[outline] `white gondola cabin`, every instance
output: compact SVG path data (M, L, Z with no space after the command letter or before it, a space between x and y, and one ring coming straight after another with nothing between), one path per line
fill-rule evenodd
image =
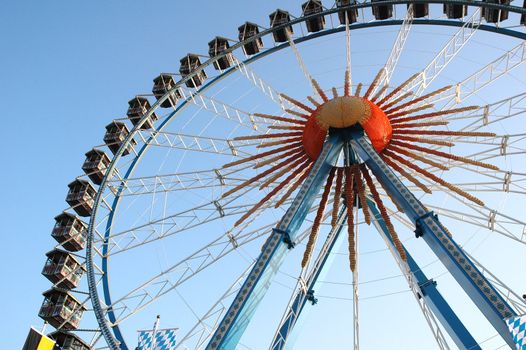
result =
M55 249L45 254L47 259L42 272L43 275L58 288L71 289L77 287L85 270L84 266L71 254L61 249Z
M372 8L372 12L375 17L376 20L385 20L391 18L393 15L393 5L391 4L387 4L381 5L381 3L385 0L370 0L374 3L379 5L373 5Z
M76 334L64 331L56 331L48 335L55 341L58 346L60 350L89 350L92 348L78 336Z
M95 195L96 195L96 190L90 182L80 179L76 179L68 185L69 189L68 193L66 197L66 201L78 215L85 217L90 216L93 208Z
M485 19L488 23L498 23L508 19L509 12L504 10L493 9L491 8L483 7L482 12L482 14ZM510 0L482 0L486 3L506 5L510 5Z
M271 28L275 28L290 22L290 16L289 12L279 9L276 10L276 11L269 15L270 23ZM274 31L273 34L274 39L276 43L286 42L288 39L287 30L290 35L294 34L293 33L293 29L291 25L289 25L282 28Z
M129 108L128 106L127 115L132 124L136 126L142 118L145 113L147 113L151 106L148 100L144 97L136 96L128 102ZM151 129L153 126L153 122L158 119L157 115L153 112L146 121L141 125L140 129Z
M153 80L154 84L152 92L157 100L158 100L167 93L167 92L175 87L175 82L171 74L161 74ZM174 107L181 96L180 92L177 90L171 94L166 100L161 103L161 107L165 108Z
M201 62L198 55L192 54L188 54L180 60L180 67L179 71L182 77L184 78L196 71L201 64ZM206 80L207 76L204 70L200 70L189 80L186 82L186 86L191 88L195 88L201 86L205 80Z
M323 12L323 6L321 0L310 0L302 4L302 8L303 16L310 16L319 13ZM325 16L319 16L314 18L305 21L308 32L317 32L323 30L325 25Z
M74 252L84 249L87 235L87 224L74 215L66 212L64 212L55 217L55 223L51 235L57 242L61 244L64 249Z
M55 288L53 288L43 293L44 300L39 312L39 317L46 321L54 327L58 329L71 330L77 329L83 314L86 309L70 292Z
M464 17L468 15L468 10L467 5L463 5L457 4L447 3L449 4L443 4L443 11L446 15L448 19L459 19Z
M340 23L341 24L345 25L344 24L348 23L351 24L357 21L358 13L358 11L355 7L354 9L344 10L338 11L338 16ZM337 8L343 8L343 7L351 5L356 4L356 0L336 0L336 4ZM347 17L347 23L346 21L346 15Z
M209 57L215 57L221 55L230 47L229 44L228 39L221 37L216 37L208 43L209 49ZM233 62L234 62L232 53L228 53L213 63L215 70L223 70L228 68L232 66Z
M113 154L116 154L124 142L126 138L129 134L129 130L125 124L121 122L114 121L106 126L106 132L104 136L104 141L105 143ZM124 156L130 153L132 148L136 143L136 141L132 139L122 154Z
M100 185L104 177L106 170L110 164L110 160L108 156L102 151L94 148L85 154L86 158L82 166L83 170L93 183Z
M238 27L239 36L238 34L239 41L244 41L253 37L259 34L259 29L258 25L250 22L245 22L242 26ZM250 41L243 45L243 50L246 55L253 55L259 52L263 45L262 39L259 37Z

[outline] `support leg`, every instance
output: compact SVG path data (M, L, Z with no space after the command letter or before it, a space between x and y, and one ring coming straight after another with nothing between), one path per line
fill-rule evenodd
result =
M278 270L289 248L282 238L286 237L293 242L294 237L304 220L315 198L326 179L328 173L339 154L343 144L340 133L330 133L321 153L290 207L266 243L256 263L223 319L219 325L206 349L211 350L221 349L226 350L234 350L261 300L268 289L272 278Z
M369 142L365 138L361 127L354 127L349 132L352 139L352 145L354 150L373 172L376 177L386 188L390 195L404 211L417 228L417 235L422 237L425 241L496 330L511 348L515 346L504 319L517 315L505 300L483 275L476 266L450 236L448 232L433 213L427 210L383 161Z

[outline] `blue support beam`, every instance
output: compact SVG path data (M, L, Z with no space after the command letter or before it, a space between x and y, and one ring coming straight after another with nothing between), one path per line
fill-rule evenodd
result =
M352 139L351 143L354 150L367 165L397 203L403 209L410 220L415 224L417 236L421 236L483 314L509 346L513 348L515 345L504 320L517 314L499 293L483 275L455 241L451 237L446 228L441 224L436 215L425 207L405 186L399 178L384 162L364 136L363 129L359 126L345 130Z
M283 350L288 345L287 341L305 305L309 300L313 305L318 301L315 299L314 288L316 283L320 277L329 260L330 254L339 238L342 230L345 226L346 214L346 209L344 206L340 211L338 216L337 225L332 228L311 271L305 281L305 289L299 289L294 297L293 301L289 306L285 317L280 326L271 346L271 350Z
M208 350L234 350L261 300L268 289L272 278L278 270L298 230L301 226L317 195L324 183L330 170L337 158L343 146L342 133L330 132L322 151L291 205L265 244L258 259L215 332L206 348Z
M444 327L459 349L464 350L481 350L479 345L442 296L438 290L434 281L428 279L425 274L406 249L407 261L408 265L413 278L417 283L421 290L421 297L425 298L426 303ZM289 335L290 335L308 300L305 290L299 290L296 295L281 325L271 347L272 350L282 350L286 348ZM306 282L306 292L314 290L315 286L340 233L345 224L345 208L343 208L339 216L339 225L329 233L326 243L327 249L322 248L321 255ZM367 204L373 217L373 223L381 235L387 238L393 249L396 249L388 229L383 219L374 202L368 198Z
M459 349L464 350L481 350L480 347L461 321L454 312L438 290L435 282L427 278L425 274L404 246L406 254L408 266L412 276L420 288L421 292L421 297L425 299L426 303L448 333ZM373 223L381 235L385 236L388 240L392 247L396 251L393 240L385 223L373 200L368 199L367 204L372 215Z

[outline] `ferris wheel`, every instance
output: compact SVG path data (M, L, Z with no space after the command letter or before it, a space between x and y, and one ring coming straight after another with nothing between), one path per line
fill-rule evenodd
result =
M296 16L280 8L271 14L265 27L248 21L237 28L238 41L218 36L208 43L208 55L190 53L181 59L178 73L162 73L154 79L152 93L140 94L129 100L126 115L107 124L102 144L87 152L82 175L70 183L66 201L70 207L56 217L52 235L59 244L49 252L42 274L54 284L45 293L39 316L57 329L51 335L63 349L136 349L137 330L149 327L158 314L163 327L178 329L173 349L307 349L351 347L376 348L387 344L389 348L492 349L517 346L509 324L526 313L524 259L526 248L526 221L524 217L526 133L522 119L526 112L526 69L526 2L444 0L420 2L405 0L324 2L311 0L299 5Z

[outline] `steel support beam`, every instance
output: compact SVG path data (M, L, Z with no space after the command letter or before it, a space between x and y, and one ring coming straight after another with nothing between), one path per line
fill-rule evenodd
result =
M467 294L504 340L513 348L515 345L504 320L517 314L479 270L462 249L450 236L449 232L440 222L435 214L427 209L405 186L399 178L384 162L364 136L363 130L359 125L347 130L352 140L351 142L354 150L373 172L376 178L383 184L390 195L405 212L409 219L415 224L417 237L422 237Z
M464 350L480 350L481 348L449 305L438 290L436 282L428 278L404 246L407 258L407 264L411 273L412 277L417 283L420 290L420 296L424 298L427 305L446 330L459 349ZM380 234L387 238L393 249L396 249L388 229L383 219L374 202L369 198L367 203L373 219L373 223Z
M340 235L342 230L345 226L346 214L346 209L344 205L339 213L337 225L331 229L314 265L305 280L304 285L296 289L295 294L287 309L286 314L281 323L272 343L271 350L284 350L288 344L287 341L305 305L309 301L314 305L317 301L314 292L314 287L326 265L331 263L328 262L331 253Z
M291 205L263 247L262 251L255 264L222 321L219 325L206 348L208 350L234 350L238 343L258 305L266 293L273 277L279 269L288 250L292 247L292 243L297 232L301 226L316 196L323 185L331 168L336 160L343 146L343 141L339 132L330 132L322 151Z

